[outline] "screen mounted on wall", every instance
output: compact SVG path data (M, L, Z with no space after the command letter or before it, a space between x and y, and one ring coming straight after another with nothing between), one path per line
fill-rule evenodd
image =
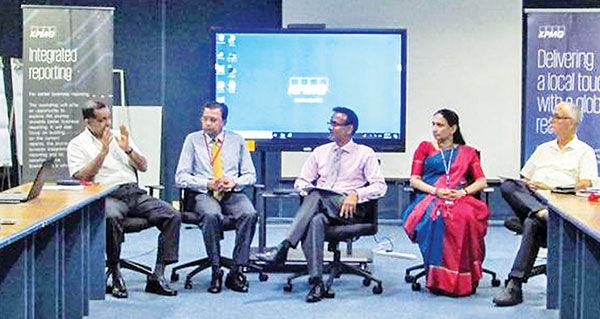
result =
M356 30L352 29L334 30L330 29L312 30L237 30L213 29L211 35L213 93L216 101L226 103L230 110L226 128L237 132L246 138L256 140L258 144L283 150L298 150L326 143L329 135L328 124L334 106L343 106L354 110L359 118L359 127L354 137L355 141L374 147L377 151L404 151L405 136L406 66L406 30Z

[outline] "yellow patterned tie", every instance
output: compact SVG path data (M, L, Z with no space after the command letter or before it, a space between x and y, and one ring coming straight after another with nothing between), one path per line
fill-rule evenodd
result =
M216 137L213 141L211 153L212 154L211 163L212 161L213 177L215 181L223 177L223 173L224 173L222 157L220 153L219 141ZM218 201L220 201L224 195L222 192L214 190L213 193L214 198Z

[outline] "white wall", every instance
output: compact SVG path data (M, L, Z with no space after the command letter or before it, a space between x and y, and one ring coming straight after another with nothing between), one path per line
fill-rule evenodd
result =
M521 118L522 0L467 0L463 1L387 0L283 0L283 26L293 23L325 23L328 28L406 28L408 33L407 86L407 153L383 154L384 173L389 177L408 177L413 153L420 140L431 140L431 114L441 107L448 107L456 110L460 117L463 134L468 143L481 150L484 170L488 178L495 178L499 175L517 176L520 164L521 132ZM282 155L282 176L296 176L306 154L287 154Z
M122 123L127 127L131 137L135 144L146 157L148 164L148 170L138 175L139 179L139 183L141 187L149 185L160 185L161 159L162 106L131 106L123 107L113 106L112 110L113 118L113 128L118 129Z

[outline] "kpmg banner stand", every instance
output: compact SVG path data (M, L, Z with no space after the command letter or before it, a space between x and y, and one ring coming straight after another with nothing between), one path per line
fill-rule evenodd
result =
M524 115L523 144L522 161L526 160L533 152L537 145L555 138L550 129L550 121L554 106L561 101L572 102L582 108L583 118L578 130L578 137L593 147L596 153L596 158L600 159L600 36L600 10L527 10L527 56Z
M31 181L42 162L49 156L56 157L54 174L48 178L64 178L68 176L66 156L66 148L68 141L81 131L82 125L81 107L90 99L98 99L112 104L113 32L113 8L43 6L23 5L23 65L23 128L24 162L23 171L24 181Z

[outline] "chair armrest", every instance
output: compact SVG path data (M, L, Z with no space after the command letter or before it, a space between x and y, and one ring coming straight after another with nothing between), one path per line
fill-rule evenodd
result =
M415 192L415 189L413 187L409 186L404 186L403 189L404 192L410 193Z
M487 193L491 193L495 191L496 190L492 187L487 187L483 189L482 192Z

